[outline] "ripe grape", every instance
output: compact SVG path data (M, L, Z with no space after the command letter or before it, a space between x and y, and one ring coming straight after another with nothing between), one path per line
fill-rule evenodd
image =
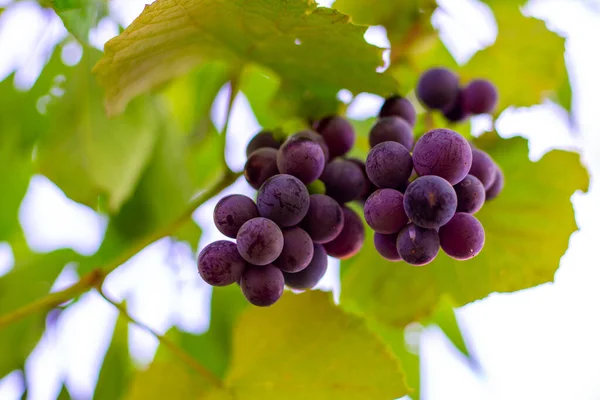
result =
M331 116L323 119L318 122L315 130L322 135L329 150L329 155L332 159L345 154L353 147L356 139L356 135L353 126L345 118L338 116Z
M455 212L457 207L457 196L452 186L445 180L437 176L422 176L409 184L404 196L404 208L409 219L415 224L423 228L436 229L445 224L451 219Z
M474 114L480 114L493 112L498 100L498 93L496 87L489 81L481 79L477 79L470 82L464 89L464 106L467 111Z
M245 260L254 265L263 265L270 264L278 258L282 251L284 243L283 235L280 228L272 221L266 218L259 217L250 220L243 224L239 230L236 239L238 252Z
M468 141L457 133L448 129L435 129L428 132L419 139L415 145L413 152L413 161L415 170L420 176L429 175L436 175L445 179L453 185L461 181L470 171L472 160L472 152Z
M460 212L455 214L453 218L445 225L439 229L440 244L445 253L451 257L458 260L464 260L475 257L482 250L485 240L485 234L484 229L480 222L473 216L467 213Z
M255 306L265 307L274 304L283 295L284 287L284 279L281 270L269 264L264 266L249 266L245 271L242 277L240 284L242 292L248 301Z
M459 90L459 81L457 75L446 68L432 68L422 74L418 82L416 90L417 96L424 106L431 109L443 109L453 105Z
M247 159L244 169L244 175L247 182L255 189L259 189L262 184L269 178L279 173L277 165L277 158L278 150L271 148L262 148L253 152Z
M326 189L326 194L341 203L345 203L359 198L363 191L365 182L362 172L356 164L348 160L338 158L330 162L325 168L320 178L325 183Z
M297 272L307 267L313 256L313 243L307 232L298 227L295 227L283 230L283 234L284 244L280 256L272 263L284 272Z
M448 107L443 110L443 114L446 119L451 122L460 122L464 120L470 116L469 111L465 108L464 101L464 91L460 90L458 93L456 98L452 105Z
M324 275L327 269L327 255L322 245L314 243L313 258L307 267L300 271L295 273L290 273L284 272L283 274L286 285L294 289L304 290L314 288Z
M302 220L301 225L310 236L315 243L325 243L334 239L338 236L342 229L344 223L342 209L338 203L332 198L326 195L316 194L310 195L310 203L308 211L304 219Z
M371 182L380 188L398 188L408 180L411 174L413 167L413 161L409 152L404 146L396 142L387 141L379 144L372 148L367 157L366 162L366 172Z
M293 136L282 145L278 152L277 159L277 165L280 173L293 175L306 184L310 183L318 179L323 171L325 164L325 160L323 152L319 144L311 139Z
M235 243L225 240L219 240L208 245L199 253L197 265L198 271L202 279L209 284L215 286L226 286L238 281L247 265L246 261L239 254Z
M397 261L402 260L397 250L396 243L398 234L388 234L374 233L374 243L376 251L385 259L391 261Z
M502 172L499 167L496 167L496 172L494 182L487 190L485 195L486 201L491 200L498 196L501 192L504 186L504 176Z
M457 197L457 212L464 212L474 214L481 209L485 201L486 195L485 189L481 181L472 175L467 175L463 180L456 185L454 187Z
M343 207L344 223L343 229L335 239L323 245L328 255L341 259L346 259L351 257L359 251L364 241L365 235L364 227L361 218L352 210L346 207Z
M368 177L366 173L366 167L363 161L356 158L350 158L347 160L353 163L359 167L362 173L363 177L363 189L361 193L358 198L358 200L365 201L372 192L376 190L376 188L371 182Z
M273 221L282 227L289 227L297 225L303 219L307 212L309 207L309 194L307 188L299 179L287 174L279 174L268 179L259 189L257 199L257 204L260 215Z
M436 230L432 229L423 228L413 224L408 224L398 235L396 245L397 250L402 259L408 264L416 266L422 266L427 264L434 260L439 251L440 245L440 239Z
M281 145L281 140L275 138L274 133L270 131L261 131L252 138L248 144L246 150L246 156L248 157L255 151L261 148L268 148L279 149Z
M369 143L371 147L373 147L380 143L387 141L393 141L401 144L408 149L412 149L414 141L412 128L406 121L399 117L393 116L380 118L370 131L369 136Z
M364 214L367 224L376 232L384 234L391 234L399 232L408 222L408 218L404 209L404 197L402 193L393 189L379 189L369 196L364 205Z
M306 138L315 141L321 148L323 152L325 159L326 164L330 158L329 154L329 150L323 136L316 132L311 130L303 130L291 136L293 137Z
M235 238L241 226L247 221L259 216L258 210L253 200L245 195L235 194L222 198L215 206L213 214L213 218L216 228L223 234L231 238Z
M411 102L407 99L396 95L397 96L392 96L386 99L380 110L379 115L380 118L391 116L397 116L403 119L407 122L412 126L414 126L416 119L416 112L414 107Z
M487 191L494 182L496 174L496 165L492 158L485 152L481 150L477 149L472 149L472 164L469 173L479 179Z

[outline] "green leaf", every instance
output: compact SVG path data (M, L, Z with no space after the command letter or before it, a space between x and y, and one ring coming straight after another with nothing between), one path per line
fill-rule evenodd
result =
M209 0L199 3L193 0L164 0L152 4L120 35L107 43L105 55L95 68L98 78L107 91L107 107L111 115L122 112L132 98L190 70L208 60L222 60L234 66L256 63L271 70L280 77L282 90L286 93L283 98L302 96L302 101L312 99L314 103L330 100L342 88L355 93L363 91L384 94L395 88L393 78L376 73L376 68L382 64L382 50L367 44L363 37L366 28L350 24L348 17L334 10L318 7L313 0L290 0L283 3L276 0L256 0L250 5L244 0L223 1Z
M95 27L102 18L108 16L109 12L108 0L39 0L42 5L53 8L57 14L62 20L67 30L71 33L83 44L88 43L89 32L91 28Z
M72 398L65 384L63 384L61 388L61 390L56 400L72 400Z
M475 365L478 363L473 358L469 350L464 336L457 319L452 301L446 296L442 296L438 305L430 319L428 321L433 324L437 325L456 348L458 350L471 362L471 365Z

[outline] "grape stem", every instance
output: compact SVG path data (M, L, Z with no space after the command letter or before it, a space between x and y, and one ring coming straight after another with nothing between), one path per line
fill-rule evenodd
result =
M425 112L424 118L424 122L425 132L429 132L431 130L435 128L433 118L433 112L429 110Z
M222 162L225 167L228 168L226 160L226 154L227 134L233 108L233 104L237 95L238 91L238 78L236 72L232 77L230 81L229 88L229 93L227 107L225 114L225 122L222 130L220 136L220 142Z

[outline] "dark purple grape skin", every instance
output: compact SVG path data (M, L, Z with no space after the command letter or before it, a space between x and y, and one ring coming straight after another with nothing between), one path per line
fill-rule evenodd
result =
M248 157L255 151L261 148L268 148L279 149L282 143L283 142L275 137L273 132L269 131L261 131L252 138L248 144L246 150L246 157Z
M459 260L466 260L477 256L483 248L485 241L485 232L481 223L471 214L459 212L445 225L439 229L440 244L445 253L452 258Z
M344 223L342 208L334 199L329 196L320 194L312 194L310 198L309 210L300 225L310 236L315 243L326 243L336 238L342 230Z
M298 272L307 267L313 256L313 243L307 232L298 227L294 227L283 230L284 245L281 254L272 264L283 271L288 272Z
M357 199L363 202L366 201L369 195L374 192L377 188L372 184L367 175L366 170L366 166L363 161L356 158L348 158L348 162L349 160L360 168L363 175L363 189L361 193Z
M344 227L338 236L333 240L323 245L328 255L342 260L350 258L358 252L364 243L365 232L362 220L354 211L346 207L343 207L344 223Z
M470 112L465 108L464 101L464 91L460 90L453 104L445 109L443 110L443 114L446 119L450 122L455 122L453 123L461 122L465 120L470 116Z
M415 125L416 119L416 111L414 107L411 102L407 99L397 95L389 97L385 100L381 108L378 116L381 118L386 117L392 116L396 116L401 118L405 120L411 127Z
M408 264L415 266L423 266L433 261L439 252L440 246L440 240L437 231L432 229L423 228L413 224L409 224L397 235L396 248L401 258Z
M380 118L371 129L369 135L369 143L371 148L382 142L389 141L398 142L408 149L412 149L414 143L414 139L412 127L406 121L399 117L395 116Z
M461 181L468 174L471 167L473 157L470 145L466 139L454 131L447 129L433 129L421 137L417 142L413 150L413 157L414 169L420 176L429 175L435 175L444 178L452 185L454 185Z
M454 102L459 91L459 80L456 74L449 70L444 68L432 68L423 73L420 78L417 85L416 92L418 98L424 106L430 109L443 109L451 106Z
M277 160L278 171L283 174L289 174L299 179L305 184L309 184L317 180L322 173L325 165L325 158L322 150L318 143L308 138L296 137L293 136L284 143L278 151Z
M413 166L412 158L409 151L404 146L396 142L388 141L379 144L372 148L367 157L366 162L366 171L370 181L379 188L389 188L396 189L402 186L409 178L412 172Z
M453 187L445 180L437 176L423 176L410 183L404 195L404 206L407 216L414 224L424 228L432 229L436 229L446 224L452 217L456 211L457 205L457 197Z
M309 207L309 194L307 188L299 179L287 174L278 174L268 179L259 189L257 199L257 205L260 215L273 221L281 227L289 227L297 225L305 216Z
M213 286L226 286L239 281L247 265L246 261L239 254L235 243L225 240L220 240L209 244L201 251L198 257L197 264L198 271L202 279L207 283Z
M280 299L284 291L284 279L282 271L273 265L269 264L264 266L249 266L245 271L242 277L240 284L242 292L248 301L252 304L256 306L264 307L272 305Z
M393 189L379 189L369 196L364 205L364 214L366 222L375 232L383 234L389 234L398 233L408 222L408 218L404 209L404 197L402 193Z
M470 169L469 174L474 176L478 178L481 182L486 190L490 188L493 183L496 176L496 172L497 168L495 163L493 159L485 152L481 150L477 149L472 149L472 164Z
M242 225L236 238L237 246L240 255L249 263L255 265L266 265L271 263L277 259L281 253L284 245L284 238L281 229L272 221L266 218L259 217L248 221Z
M492 113L497 105L498 97L498 92L495 86L489 80L477 79L470 82L464 89L464 107L469 113L477 114Z
M397 250L396 243L398 234L386 234L374 233L374 245L377 252L385 259L389 261L400 261L401 257Z
M495 198L502 192L504 185L504 175L498 166L496 172L496 176L494 182L486 192L485 196L487 201L491 200Z
M213 220L215 225L220 232L226 236L232 238L236 238L238 231L243 224L249 220L260 216L258 210L253 200L246 196L238 194L234 194L222 198L215 206L213 214Z
M467 175L464 180L453 186L457 196L457 212L465 212L470 214L474 214L481 209L485 201L486 197L485 189L481 181L472 175Z
M306 138L315 141L321 148L323 152L326 164L330 158L329 151L328 147L323 136L316 132L311 130L302 130L302 131L295 133L292 137Z
M279 173L277 165L277 158L278 150L271 148L262 148L253 152L248 158L245 164L244 171L244 177L251 187L258 190L263 183L269 178Z
M292 273L288 273L284 272L283 274L286 285L291 288L301 290L305 290L310 289L317 285L318 283L326 273L328 260L327 259L327 254L324 249L323 245L314 243L313 258L307 267L300 272Z
M319 121L316 125L315 130L322 135L329 150L329 155L331 159L341 156L345 154L353 148L356 139L356 135L353 126L344 118L340 116L329 116Z
M351 161L340 158L333 160L327 164L320 178L326 187L326 194L342 204L359 198L363 192L365 182L363 174L359 166Z

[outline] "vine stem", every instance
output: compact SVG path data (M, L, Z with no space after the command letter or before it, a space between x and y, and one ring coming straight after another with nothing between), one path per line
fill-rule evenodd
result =
M234 74L230 81L230 87L227 106L225 113L225 121L220 137L222 160L223 165L227 166L226 158L226 154L227 134L233 108L233 104L237 96L238 90L238 78L237 74Z
M424 120L425 132L427 132L435 128L434 123L433 117L433 113L431 110L427 110L424 116Z

